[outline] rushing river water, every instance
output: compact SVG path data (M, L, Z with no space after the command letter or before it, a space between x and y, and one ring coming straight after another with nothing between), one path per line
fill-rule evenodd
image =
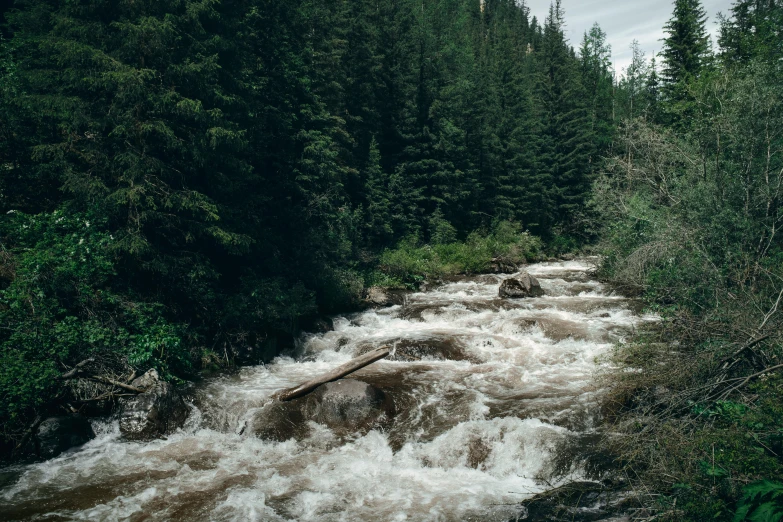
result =
M521 300L501 300L497 295L502 276L471 277L406 297L406 305L336 318L333 332L304 338L297 358L280 357L270 365L244 368L238 374L209 380L197 387L187 426L164 440L143 443L122 441L116 421L95 422L97 438L84 446L47 462L3 470L5 486L0 491L0 520L54 520L463 521L504 521L518 512L517 503L562 481L554 473L558 455L570 442L589 439L597 420L596 360L637 325L655 318L638 316L636 303L614 294L589 277L587 260L529 265L526 269L539 279L547 296ZM268 397L274 392L312 378L370 348L385 345L397 347L392 357L359 371L352 377L376 385L394 400L397 416L382 427L365 432L339 433L312 422L291 427L291 433L261 438L253 420L271 406ZM566 478L579 478L583 472L577 458Z

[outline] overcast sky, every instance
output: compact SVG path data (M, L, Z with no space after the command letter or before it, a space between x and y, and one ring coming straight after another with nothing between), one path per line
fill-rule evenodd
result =
M561 0L565 11L566 33L571 45L578 48L584 33L597 21L608 36L608 40L612 47L614 64L618 75L630 62L630 52L629 47L633 39L637 39L648 58L661 49L662 28L669 19L673 10L673 0ZM718 11L728 15L732 0L702 0L702 4L707 12L708 16L707 28L713 36L714 43L718 33L717 20ZM526 4L530 7L531 13L539 18L542 23L548 12L550 0L527 0Z

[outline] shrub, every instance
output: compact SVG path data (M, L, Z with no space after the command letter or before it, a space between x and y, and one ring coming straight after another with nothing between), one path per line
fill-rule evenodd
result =
M132 295L120 293L115 287L115 260L112 253L115 238L100 223L83 214L56 211L33 216L11 211L2 222L2 236L8 247L6 265L12 264L13 272L0 293L0 394L0 422L19 422L37 410L48 407L53 400L70 391L58 377L79 362L91 356L105 372L128 372L132 369L143 371L153 366L166 376L187 375L192 369L191 357L182 340L184 327L166 321L161 305L134 299Z
M421 245L416 237L411 237L404 240L394 249L388 249L382 252L379 261L379 272L385 276L373 275L370 280L380 282L385 281L411 287L426 279L436 279L451 275L480 273L488 270L493 259L501 257L508 261L521 264L538 258L543 245L539 239L523 231L519 224L504 221L497 224L490 234L472 233L462 242L455 241L430 245Z
M730 520L741 497L739 520L774 520L772 488L741 490L748 483L770 484L781 481L781 441L783 412L780 399L783 394L779 365L783 355L783 278L780 189L783 182L783 84L768 71L752 66L742 71L722 71L692 88L701 112L688 125L689 131L678 134L640 120L628 121L619 133L618 149L623 153L611 161L595 186L595 203L604 224L602 249L605 255L602 271L606 278L641 290L649 306L662 314L659 328L618 349L608 381L613 415L618 427L612 443L644 491L649 491L648 505L657 509L660 520Z

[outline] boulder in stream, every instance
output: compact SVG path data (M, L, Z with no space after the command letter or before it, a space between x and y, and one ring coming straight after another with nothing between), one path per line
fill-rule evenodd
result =
M145 392L129 399L124 402L120 417L120 431L127 438L137 440L147 440L159 437L172 432L182 426L188 414L189 410L183 399L171 384L160 379L158 373L153 369L133 381L132 386L145 390Z
M248 424L249 431L259 438L280 441L305 438L310 431L309 420L322 424L340 433L366 432L392 419L395 413L394 403L389 395L372 385L353 379L342 379L321 386L309 395L285 402L271 401L254 413Z
M382 287L370 287L365 291L364 302L370 306L383 307L387 307L397 305L403 305L405 300L403 293L393 291Z
M38 455L45 459L51 459L72 448L84 444L96 436L87 418L77 415L67 415L69 416L52 417L45 420L39 426L35 437Z
M526 272L525 272L514 278L510 278L503 281L499 289L499 296L502 298L518 298L539 297L545 295L538 280Z
M306 418L333 428L355 431L372 426L385 417L391 418L394 413L393 403L383 391L367 383L352 379L343 379L321 386L307 398L305 409Z
M392 353L385 359L391 361L401 361L408 362L426 360L440 361L444 360L461 361L469 361L478 365L482 360L473 354L454 337L435 335L412 338L401 338L387 343L393 347ZM377 348L376 344L368 343L359 346L357 354L362 355Z
M497 274L511 274L516 273L519 269L518 265L508 260L501 257L498 257L491 260L490 269L491 272Z

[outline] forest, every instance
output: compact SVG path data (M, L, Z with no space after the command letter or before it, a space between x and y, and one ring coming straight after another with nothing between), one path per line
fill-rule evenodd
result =
M525 262L573 252L601 255L600 277L641 299L662 318L662 328L642 332L612 355L606 416L617 436L603 441L635 489L647 491L643 506L665 520L779 520L783 512L783 234L783 1L737 0L720 21L720 36L713 46L700 0L674 0L660 54L649 57L632 41L633 61L624 71L613 71L606 34L597 23L576 43L566 39L564 6L555 0L542 21L518 0L17 0L3 12L0 49L0 448L9 455L37 416L87 398L95 389L61 377L85 359L93 360L102 374L116 377L153 368L174 383L275 357L322 316L358 309L368 288L411 289L449 274L484 272L497 258Z

